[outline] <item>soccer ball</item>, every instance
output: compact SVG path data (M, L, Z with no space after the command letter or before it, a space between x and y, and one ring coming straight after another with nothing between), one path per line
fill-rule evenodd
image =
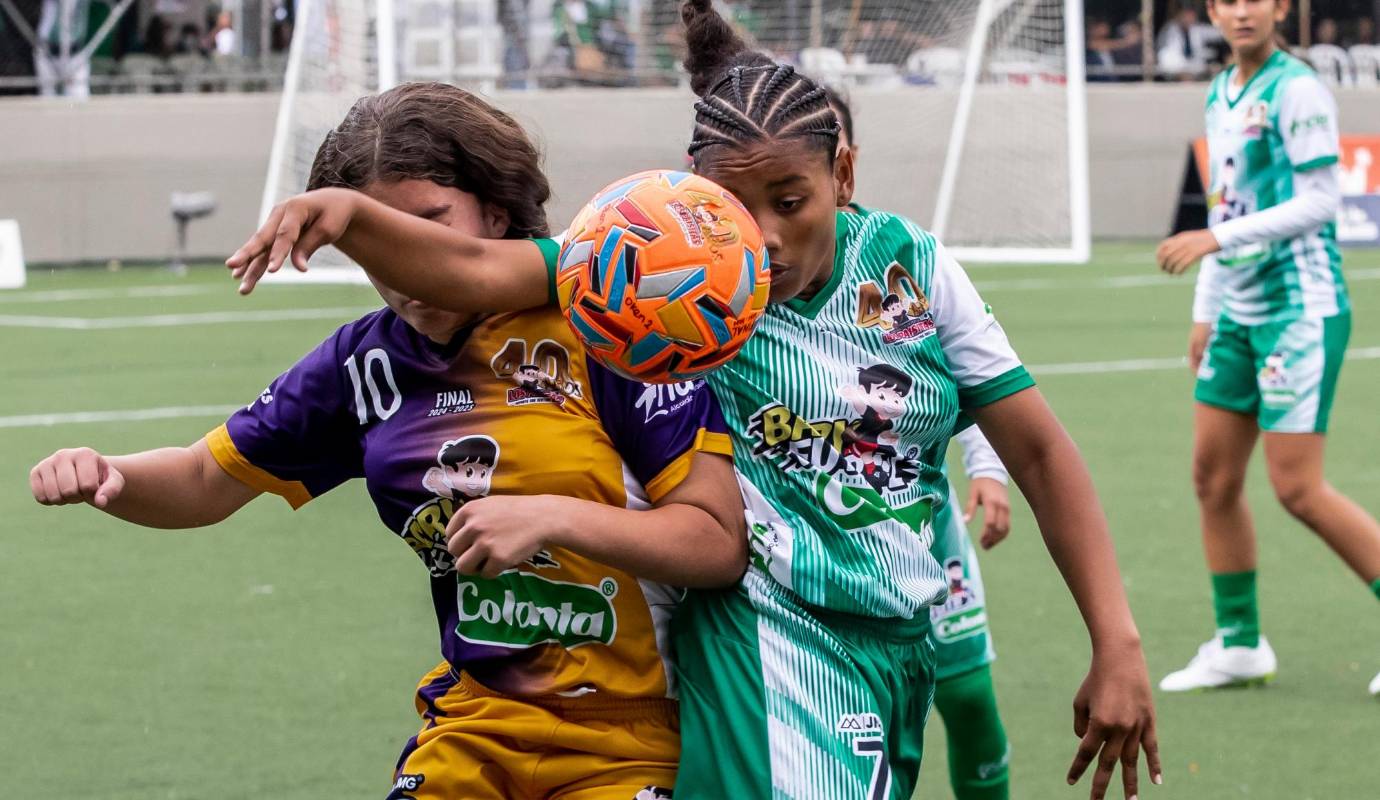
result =
M557 282L559 303L574 331L597 361L623 376L648 383L676 383L696 378L733 358L750 335L766 306L769 286L768 258L762 235L753 218L734 196L708 179L685 172L656 170L638 173L611 184L596 195L573 220L559 256Z

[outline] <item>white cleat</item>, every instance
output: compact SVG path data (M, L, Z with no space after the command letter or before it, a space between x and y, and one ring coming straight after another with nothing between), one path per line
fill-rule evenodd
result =
M1373 696L1380 697L1380 674L1377 674L1369 685L1369 693Z
M1276 656L1265 637L1261 636L1257 647L1224 647L1220 637L1216 637L1201 646L1195 656L1186 667L1168 675L1160 682L1159 689L1168 692L1188 692L1233 687L1263 685L1275 677L1277 666ZM1378 688L1374 683L1372 689Z

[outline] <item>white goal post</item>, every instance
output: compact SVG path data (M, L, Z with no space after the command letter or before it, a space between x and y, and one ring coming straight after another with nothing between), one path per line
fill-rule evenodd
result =
M1064 166L1067 176L1063 200L1067 205L1068 226L1066 243L1041 246L1001 243L968 245L957 239L949 248L957 259L967 262L1085 263L1089 260L1091 247L1085 64L1083 47L1084 25L1082 0L1063 0L1063 38L1065 125L1067 162ZM973 112L973 102L983 71L985 51L997 16L1020 0L979 0L976 22L966 56L963 81L950 135L931 228L940 241L952 241L947 239Z

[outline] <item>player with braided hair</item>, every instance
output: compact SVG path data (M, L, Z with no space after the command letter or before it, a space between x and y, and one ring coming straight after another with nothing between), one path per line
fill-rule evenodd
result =
M934 705L942 717L947 735L950 785L957 800L1006 800L1010 795L1010 747L998 709L990 665L996 658L985 606L985 589L974 544L964 524L978 507L983 508L982 548L988 550L1007 538L1009 531L1008 472L976 425L955 436L961 446L965 471L969 479L969 498L965 509L960 503L955 487L949 480L946 503L935 513L933 555L944 568L950 584L950 596L944 603L930 607L931 635L936 651L936 683ZM856 161L859 152L850 105L842 95L829 88L828 99L840 122L839 149L849 150ZM861 215L870 211L854 201L845 208ZM897 307L902 305L898 296L890 295L882 302L884 315L893 296Z
M945 505L944 452L963 419L976 420L1024 493L1090 633L1093 661L1074 703L1079 746L1067 778L1076 782L1095 760L1092 798L1102 798L1119 762L1126 796L1137 795L1137 763L1144 749L1155 783L1161 778L1148 676L1105 522L1085 464L960 266L932 236L905 219L878 210L864 216L837 211L853 194L853 154L837 150L839 123L819 85L746 47L705 0L684 3L692 84L700 94L690 149L698 171L733 191L759 222L771 259L770 305L737 358L707 376L729 424L751 537L751 567L734 589L692 592L675 612L674 631L684 747L675 796L684 798L909 798L916 784L935 673L935 655L927 638L930 607L955 595L943 568L930 553L935 513ZM288 200L228 262L243 291L290 259L299 270L321 245L335 243L383 284L438 307L462 311L512 311L553 301L552 271L539 244L482 240L418 223L355 194L326 190Z

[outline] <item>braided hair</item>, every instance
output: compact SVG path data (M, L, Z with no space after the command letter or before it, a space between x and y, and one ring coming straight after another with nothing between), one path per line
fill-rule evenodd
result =
M810 146L826 152L831 162L838 142L839 122L824 88L789 65L776 62L763 53L752 51L712 7L712 0L684 0L680 11L686 27L688 54L684 64L691 77L691 88L701 99L695 103L695 123L688 152L700 167L704 150L722 145L738 146L751 142L803 137Z

